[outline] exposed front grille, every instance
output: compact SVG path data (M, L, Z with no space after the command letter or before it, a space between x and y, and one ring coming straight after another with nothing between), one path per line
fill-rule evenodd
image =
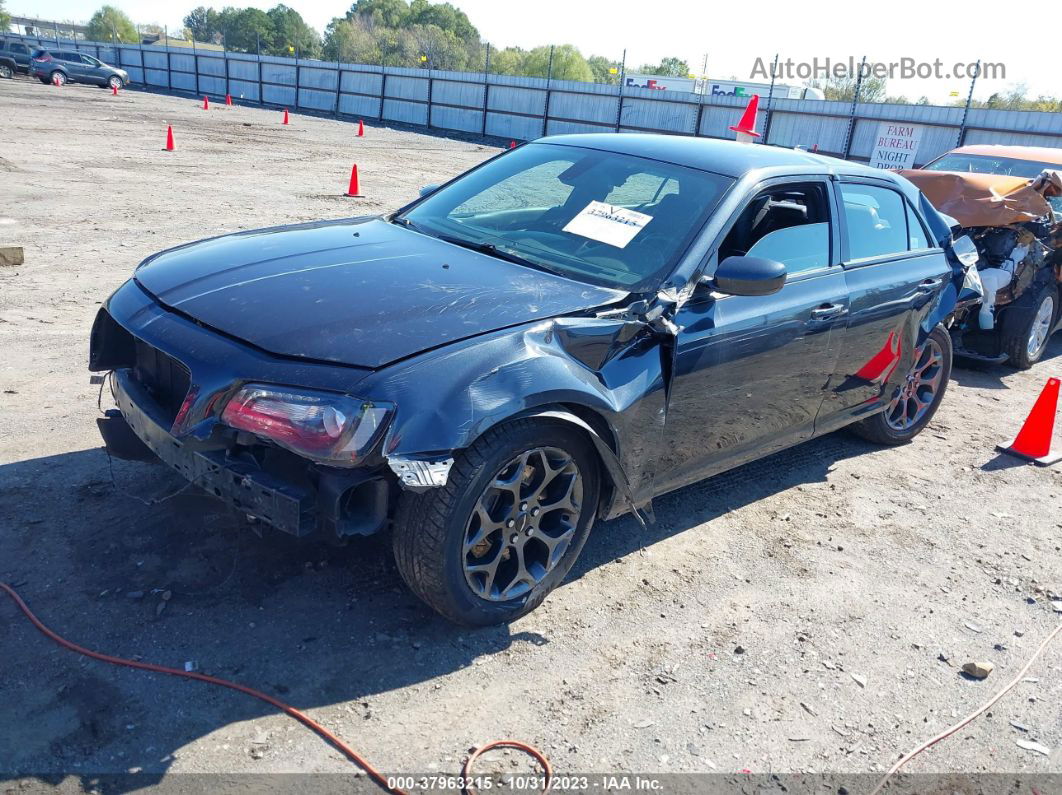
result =
M190 373L180 362L159 350L137 339L135 343L135 354L134 377L146 390L158 406L162 415L172 424L190 388Z

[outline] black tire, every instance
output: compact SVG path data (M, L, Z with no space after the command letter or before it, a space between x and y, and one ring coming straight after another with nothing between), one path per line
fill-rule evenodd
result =
M115 75L109 78L102 86L104 88L114 88L116 85L119 91L125 88L125 83L119 76Z
M446 618L463 625L484 626L512 621L536 608L565 577L584 546L596 515L600 484L597 455L591 443L578 429L558 420L518 420L490 430L467 449L456 455L445 485L420 492L403 491L398 501L393 528L393 550L399 573L415 595ZM465 541L473 511L489 487L508 464L523 453L543 447L555 448L569 455L582 479L582 498L574 532L561 556L536 585L524 594L505 601L490 600L475 593L466 577Z
M54 70L49 76L49 80L45 82L53 85L58 79L60 85L65 85L69 80L66 74L60 70Z
M907 443L921 432L932 419L945 394L952 367L952 346L950 336L943 327L939 326L929 335L926 345L932 340L938 346L941 356L939 385L933 394L931 402L922 415L909 427L900 430L888 421L893 404L889 404L884 411L850 426L852 432L870 441L884 445L898 445ZM912 373L919 365L925 345L916 358Z
M1000 330L1001 338L1001 350L1008 354L1008 364L1020 370L1030 369L1042 357L1058 314L1058 293L1054 285L1046 284L1036 293L1031 301L1020 301L1004 309ZM1037 326L1041 310L1048 300L1052 303L1048 329L1039 342L1038 346L1034 346L1033 333Z
M4 63L0 63L0 78L5 79L12 79L14 76L14 71L9 65Z

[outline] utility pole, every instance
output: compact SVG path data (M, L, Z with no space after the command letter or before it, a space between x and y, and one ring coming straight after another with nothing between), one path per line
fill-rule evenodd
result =
M842 157L846 160L850 153L851 145L854 131L856 110L860 95L862 82L864 76L866 63L866 56L863 56L858 73L852 101Z
M956 146L962 146L965 138L967 118L971 107L976 82L981 73L981 63L980 59L976 63L975 72L971 79L970 87L961 122Z
M762 139L762 143L767 144L769 139L770 126L771 122L771 106L778 68L779 55L776 53L771 69L771 81L766 103L764 131Z

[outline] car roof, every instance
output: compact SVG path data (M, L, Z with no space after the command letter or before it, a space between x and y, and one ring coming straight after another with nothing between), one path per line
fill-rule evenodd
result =
M755 171L782 171L818 174L843 174L889 178L887 172L848 161L798 150L769 145L755 144L693 136L638 133L593 133L549 136L537 140L537 142L591 148L659 160L737 178Z
M1062 149L1050 147L986 144L980 145L967 145L951 150L948 154L962 154L1004 157L1028 161L1040 161L1058 165L1062 165Z

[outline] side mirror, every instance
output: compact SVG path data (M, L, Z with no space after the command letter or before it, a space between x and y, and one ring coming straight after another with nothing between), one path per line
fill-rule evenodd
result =
M962 235L952 241L951 246L953 252L960 263L967 267L976 265L980 258L980 254L974 242L970 236L966 235Z
M716 269L712 283L713 289L726 294L742 296L753 296L768 295L778 292L784 285L786 278L786 265L776 261L757 257L741 256L731 256L722 261Z
M440 188L440 184L436 183L432 183L421 187L419 193L422 198L434 192Z

